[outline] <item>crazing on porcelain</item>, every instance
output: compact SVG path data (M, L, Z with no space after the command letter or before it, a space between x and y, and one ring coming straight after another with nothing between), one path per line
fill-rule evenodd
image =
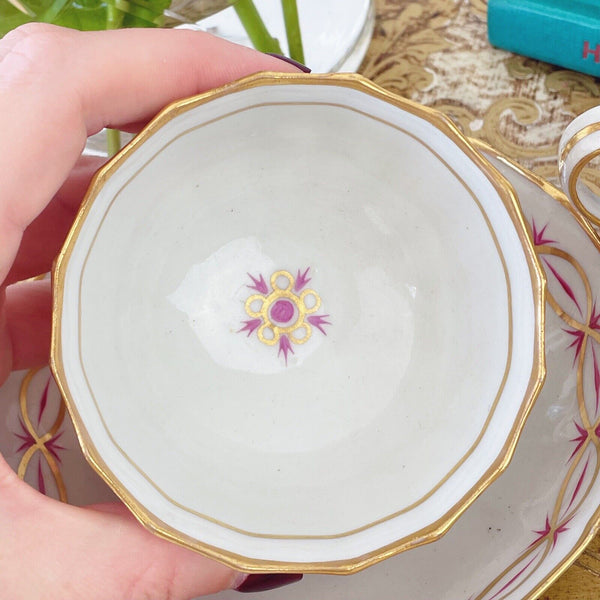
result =
M303 272L299 268L295 278L289 271L281 270L272 273L268 285L261 273L256 277L248 273L252 283L246 286L257 292L246 299L244 306L246 314L251 318L242 321L243 327L238 332L246 332L249 338L255 331L259 341L269 346L278 346L278 356L282 355L287 366L289 353L294 354L293 344L303 344L309 341L313 332L313 327L319 330L323 335L327 335L324 327L330 323L328 314L316 314L321 306L321 299L315 290L306 287L311 280L309 276L310 267Z

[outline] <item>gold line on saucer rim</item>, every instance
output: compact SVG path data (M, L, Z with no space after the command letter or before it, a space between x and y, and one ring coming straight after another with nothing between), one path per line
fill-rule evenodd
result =
M499 476L509 463L524 423L541 388L545 374L544 347L544 301L545 277L526 230L524 219L511 186L492 165L482 157L449 119L435 110L398 97L358 75L307 75L263 73L251 76L195 97L174 103L162 111L133 142L96 174L66 242L57 259L53 275L54 304L52 318L51 367L74 423L77 435L87 460L124 501L142 524L162 537L193 549L240 570L250 572L261 571L333 573L344 574L355 572L409 548L438 539L487 486ZM250 559L212 547L178 533L151 514L117 482L96 450L82 424L66 380L61 351L61 333L60 329L65 270L81 227L89 212L94 198L109 177L138 146L174 117L214 98L262 85L283 85L288 84L343 86L367 93L427 120L448 136L486 176L498 192L515 226L528 261L534 296L537 331L534 350L535 362L521 409L502 452L480 483L451 510L453 517L442 519L434 524L417 540L407 541L400 547L397 542L359 557L342 561L318 563L286 563Z

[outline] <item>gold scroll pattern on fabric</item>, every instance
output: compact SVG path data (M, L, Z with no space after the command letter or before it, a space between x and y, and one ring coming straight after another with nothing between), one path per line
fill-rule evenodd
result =
M581 112L600 103L600 80L493 48L488 43L486 16L487 0L420 0L376 0L377 18L373 42L359 71L382 86L401 95L444 112L456 122L466 135L486 142L527 168L552 181L557 181L557 151L559 138L566 125ZM600 188L600 176L596 170L590 168L582 177L591 188Z

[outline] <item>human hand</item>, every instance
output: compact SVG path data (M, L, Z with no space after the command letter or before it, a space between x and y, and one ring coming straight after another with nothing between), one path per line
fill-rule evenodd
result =
M49 281L23 281L48 271L67 234L90 179L102 162L97 158L80 158L87 137L107 126L134 131L171 101L212 88L250 73L265 70L294 72L298 69L282 61L199 32L164 30L128 30L84 33L35 23L10 32L0 43L0 283L0 385L12 370L47 363L50 342L51 296ZM18 600L73 600L181 600L229 588L252 591L291 582L299 576L244 576L206 558L151 535L119 503L79 508L48 499L21 481L0 456L0 587L3 597Z

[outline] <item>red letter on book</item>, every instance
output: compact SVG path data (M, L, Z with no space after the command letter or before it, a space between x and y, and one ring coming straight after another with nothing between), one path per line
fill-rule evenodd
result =
M592 50L588 41L584 41L583 54L583 58L586 59L590 55L594 55L594 63L600 63L600 44L597 44L594 50Z

